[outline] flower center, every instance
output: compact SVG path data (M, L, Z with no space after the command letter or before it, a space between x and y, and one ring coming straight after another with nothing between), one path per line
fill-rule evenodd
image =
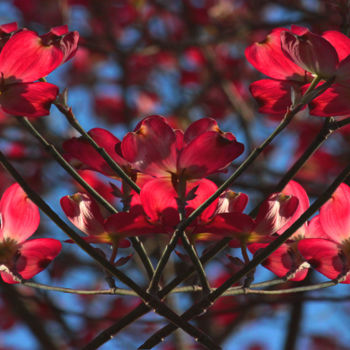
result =
M18 250L18 245L16 241L12 239L8 238L5 238L4 240L0 242L0 264L7 264L11 263L16 254Z
M342 241L341 245L341 249L343 253L346 258L347 261L350 262L350 239L346 239Z

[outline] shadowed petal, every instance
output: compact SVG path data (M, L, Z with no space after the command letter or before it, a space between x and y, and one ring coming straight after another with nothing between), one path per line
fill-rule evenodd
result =
M309 106L311 115L323 117L342 116L350 114L350 87L346 85L340 84L334 84L319 96L312 100Z
M244 151L244 144L237 142L235 137L230 133L225 133L213 131L209 131L200 135L194 139L183 148L178 160L178 173L188 179L202 178L216 172L221 171L225 168Z
M339 250L340 248L338 244L332 241L324 239L308 238L310 239L304 239L299 241L298 245L298 249L305 259L309 262L312 267L327 277L331 279L337 278L342 271L344 265L342 260L339 255Z
M290 273L295 271L299 267L298 265L303 263L293 252L289 247L288 244L283 244L278 248L263 261L262 265L266 268L271 271L279 277L283 278ZM297 271L294 277L289 280L293 281L300 281L305 279L309 269L305 268ZM261 249L265 248L270 244L266 243L253 243L248 246L249 250L253 253L257 253Z
M335 75L337 65L339 61L337 53L331 44L325 39L320 36L308 31L301 35L297 35L288 31L283 31L281 34L281 47L284 54L300 67L311 73L324 78L329 78Z
M259 80L252 83L249 88L252 95L257 101L259 108L259 112L269 114L275 115L282 116L287 112L288 107L290 107L292 103L291 98L293 90L298 91L300 88L300 84L295 83L291 81L283 81L267 79L262 79L264 80Z
M21 83L11 84L7 86L0 96L0 103L4 111L10 114L20 116L26 116L29 118L35 118L51 114L50 113L50 109L51 105L56 98L59 91L57 86L49 83L41 82L36 83Z
M248 234L252 232L254 228L254 221L247 215L237 212L233 212L229 213L224 213L216 215L209 223L202 225L197 225L195 229L195 234L210 233L218 236L218 240L221 237L230 237L235 238L239 240L248 238Z
M122 153L125 158L132 163L135 168L140 171L155 176L165 176L170 174L168 173L176 173L176 165L178 138L175 132L162 116L150 116L141 121L136 127L134 132L128 133L123 139L121 146Z
M149 222L143 212L130 210L130 212L122 212L114 214L107 219L105 226L106 231L111 235L115 235L117 237L136 236L140 235L162 233L166 233L164 229L160 226L154 225Z
M105 175L113 177L117 177L117 175L87 140L80 137L78 138L73 138L63 143L63 148L65 152L65 157L69 159L70 162L74 163L79 162L79 167L85 169L97 171ZM125 166L129 163L125 159L118 154L116 150L120 144L120 140L107 130L99 128L95 128L88 131L89 134L99 146L104 148L109 155L121 166Z

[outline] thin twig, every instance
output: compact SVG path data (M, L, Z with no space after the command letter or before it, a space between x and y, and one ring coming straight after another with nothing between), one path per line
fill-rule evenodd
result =
M278 184L274 187L271 193L276 192L280 192L294 177L307 161L322 145L329 137L332 133L344 126L350 124L350 117L340 121L335 120L335 119L331 117L326 119L319 134L317 135L309 146L299 158L295 162L291 168L285 174L280 180ZM255 217L262 202L261 200L255 207L249 215Z
M212 49L204 46L202 50L208 62L208 66L214 77L214 81L217 81L225 95L234 112L236 112L240 123L244 133L247 145L249 152L253 149L253 139L250 130L250 125L249 125L253 118L253 111L249 107L238 94L236 88L234 92L231 86L235 86L231 82L224 78L216 67L215 62L215 55Z
M46 151L56 160L59 165L83 187L91 196L111 213L118 213L117 209L115 208L104 198L92 187L88 184L70 164L64 158L52 143L49 143L43 136L28 119L27 117L16 117L17 121L23 125L43 146Z
M178 241L182 231L178 230L175 230L170 240L164 249L156 267L155 271L152 278L148 288L148 292L151 294L155 294L159 289L159 283L161 276L163 270L169 258L171 253L174 249Z
M59 292L71 294L84 295L110 295L133 296L139 296L136 292L130 289L118 288L114 288L95 290L87 290L68 288L64 287L52 286L44 284L28 281L22 280L20 283L25 286L38 289L43 289L43 290ZM176 288L172 290L171 294L180 293L194 293L202 291L202 287L197 285L193 285L189 286L185 286Z
M203 289L204 294L209 294L211 290L210 285L208 280L203 266L194 247L190 242L185 232L183 230L182 235L182 241L185 249L188 254L198 273Z

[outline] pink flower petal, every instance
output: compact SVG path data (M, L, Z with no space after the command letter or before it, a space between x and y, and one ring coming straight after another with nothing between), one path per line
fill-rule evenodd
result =
M63 54L62 61L61 63L63 63L70 59L76 54L79 37L78 31L68 32L68 25L62 25L64 26L55 27L50 30L47 34L41 36L42 42L48 46L52 46L53 45L61 50Z
M236 193L236 192L230 190L226 190L219 198L216 214L231 212L243 212L248 202L248 196L245 194L240 192Z
M160 225L165 225L167 228L167 232L171 233L179 222L178 205L176 200L177 194L170 180L161 178L147 182L142 188L140 195L143 208L146 214L152 223Z
M336 82L341 83L343 83L345 86L346 84L348 85L350 81L350 56L347 57L339 63L338 68L336 74Z
M4 111L10 114L20 116L26 116L29 118L35 118L51 114L50 113L50 109L51 105L56 98L58 93L58 87L52 84L43 82L36 83L29 83L27 84L23 83L9 84L0 96L0 103Z
M122 212L114 214L107 219L105 226L106 232L107 230L112 240L113 236L121 238L122 237L143 235L152 234L167 233L161 225L154 225L150 223L147 219L145 214L137 211L132 211L128 212Z
M312 267L327 277L331 279L337 278L343 269L343 264L342 260L339 255L340 250L340 246L336 243L332 241L324 239L308 238L299 241L298 245L298 249L305 259L309 262Z
M30 240L23 243L20 249L20 256L16 262L16 269L19 274L25 279L29 279L46 268L49 264L59 253L61 249L61 242L55 239L45 238Z
M303 262L304 261L300 261L300 257L295 256L295 254L290 248L288 244L283 244L278 248L271 254L269 256L262 264L263 266L281 278L286 277L290 273L296 271ZM266 248L269 244L267 243L254 243L248 245L249 251L255 254L261 249ZM299 281L304 280L308 272L308 268L304 268L297 272L294 277L289 280L293 281Z
M212 195L213 195L217 188L216 184L211 181L207 179L199 179L201 180L187 182L186 194L188 195L189 192L196 188L196 190L194 194L194 198L187 201L186 210L186 216L187 216L200 206L203 203ZM208 221L213 215L215 212L217 207L218 199L217 199L212 203L202 212L200 216L200 220L204 222Z
M112 177L117 177L117 175L95 149L91 146L89 142L80 137L78 138L73 138L63 143L63 148L65 152L65 156L72 164L79 162L79 168L93 170ZM125 166L129 163L125 159L118 154L116 150L120 144L120 140L107 130L98 128L94 128L89 131L89 135L94 139L99 146L103 147L110 156L121 166Z
M27 196L27 195L17 183L15 183L6 190L3 195L0 202L1 226L1 233L2 239L12 239L20 243L24 241L36 231L39 225L40 219L39 211L37 207Z
M2 276L3 281L9 284L13 284L20 283L18 282L14 279L10 273L4 272L0 272L1 278Z
M114 202L115 198L112 187L101 178L96 172L89 170L79 170L78 172L81 177L92 187L99 193L108 201L112 204ZM78 186L81 190L83 190L82 188Z
M18 274L24 279L29 279L31 278L46 268L51 261L58 255L61 249L61 244L58 240L47 238L37 239L27 241L22 244L20 248L19 255L15 260L13 266L9 267L10 271L14 273L14 275ZM11 284L18 283L12 276L10 273L5 272L1 272L1 276L4 281Z
M284 188L281 192L287 195L291 195L295 197L299 200L298 207L293 217L295 216L297 218L306 211L309 207L309 199L307 194L303 187L297 182L293 180L291 180Z
M323 117L342 116L350 114L350 87L347 85L338 84L334 84L319 96L314 99L309 105L311 115Z
M291 180L285 187L282 191L283 194L295 196L298 200L298 206L292 217L283 227L278 233L281 234L287 230L309 207L309 199L307 194L301 185L295 181ZM307 230L307 223L305 223L294 233L292 237L301 236L303 238Z
M178 195L171 181L165 178L160 178L150 181L142 187L140 195L143 208L152 223L166 227L165 231L171 233L175 227L179 222L178 205ZM185 212L187 216L207 199L216 191L217 187L214 183L206 179L195 181L187 182L186 195L190 194L192 198L187 198ZM200 216L200 221L207 222L215 212L217 204L217 199L207 208L203 212Z
M107 130L100 128L92 128L88 133L95 141L99 146L104 148L109 155L121 166L128 166L129 164L121 155L120 148L121 144L120 140Z
M217 123L215 119L209 118L203 118L201 119L196 121L191 124L186 130L184 134L184 141L186 144L190 142L194 139L199 136L205 132L210 131L215 131L219 132L220 130Z
M333 46L337 53L339 60L340 61L341 61L350 55L350 38L344 34L338 31L330 30L332 31L327 31L322 34L322 37L325 39Z
M282 193L274 193L267 198L261 205L258 213L256 219L256 226L254 231L261 235L265 235L267 236L271 235L282 228L293 216L298 206L298 199L293 196L289 196Z
M174 131L164 118L160 116L150 116L141 121L136 127L134 132L128 133L123 139L121 146L122 153L125 158L133 164L133 167L140 171L153 176L166 176L172 173L176 174L177 142L177 137Z
M238 240L246 240L249 236L249 234L253 231L255 223L249 216L238 212L233 212L229 213L222 213L214 216L212 220L209 223L201 225L197 225L194 232L197 234L202 234L211 233L220 237L230 237L234 238Z
M292 90L297 91L300 89L300 85L294 82L290 81L283 81L267 79L257 81L253 82L250 86L250 91L253 97L256 99L259 106L259 112L262 113L275 115L279 116L283 116L287 111L288 107L290 107L292 103L291 98Z
M47 75L60 65L63 57L62 51L58 48L54 46L44 46L41 39L35 32L28 30L22 30L11 37L4 46L0 54L0 72L3 74L6 84L16 82L31 82Z
M321 224L320 219L320 215L316 215L316 216L312 218L308 225L308 228L305 235L305 238L320 238L325 239L332 240L332 237L327 234L324 230Z
M245 50L245 54L248 61L258 70L271 78L283 80L291 80L303 82L305 73L303 69L286 57L281 48L280 33L287 30L284 28L275 28L262 43L254 43Z
M15 22L10 22L12 23L8 23L6 24L0 25L0 32L6 33L7 34L11 33L15 31L17 31L18 27L17 23Z
M96 235L100 234L104 232L104 219L102 215L99 207L95 201L88 195L84 193L77 193L73 195L61 198L60 203L63 210L70 221L80 230L88 235Z
M183 148L178 159L178 173L188 179L202 178L224 169L236 158L244 151L244 144L237 142L235 137L230 133L225 133L214 131L209 131L200 135L194 139Z
M323 205L320 210L320 221L323 228L327 235L333 239L334 241L339 243L345 240L350 238L350 187L343 183L337 189L333 194L330 200Z

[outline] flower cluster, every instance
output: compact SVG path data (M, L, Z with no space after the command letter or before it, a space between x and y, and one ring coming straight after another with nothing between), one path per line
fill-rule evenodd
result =
M88 133L99 146L103 147L112 158L140 188L139 193L124 183L118 194L124 201L125 211L111 215L104 212L90 195L81 192L61 198L61 205L69 220L87 236L86 240L92 243L108 243L116 247L129 247L127 237L150 234L172 234L179 223L217 191L217 185L206 177L225 171L232 161L242 154L244 147L232 133L221 131L214 119L205 118L192 123L185 132L173 128L165 118L155 115L144 119L121 140L105 129L94 128ZM255 82L251 86L252 94L263 103L261 111L277 114L284 112L291 103L292 89L298 93L304 92L314 77L324 80L334 78L335 82L330 93L347 82L348 53L342 34L332 31L319 36L302 27L293 26L291 30L276 28L263 43L255 44L246 49L246 55L252 64L273 79ZM78 37L76 32L69 32L65 26L53 28L49 33L41 36L29 30L18 30L15 24L1 26L2 48L0 55L0 69L2 73L2 107L8 112L36 117L46 114L50 105L57 94L57 88L47 82L32 82L43 77L73 56L76 50ZM196 241L218 240L223 237L231 237L231 247L247 246L252 253L256 253L285 231L309 206L307 194L300 185L293 181L280 193L272 193L261 205L255 219L243 213L248 200L248 195L227 190L207 207L185 230L192 243ZM321 220L316 217L309 223L304 224L292 237L265 260L264 265L279 276L292 275L291 279L298 280L305 278L310 259L314 266L316 261L309 244L327 245L323 240L330 237L346 257L346 242L337 240L320 224ZM120 178L87 140L81 137L68 140L63 145L66 159L80 169L92 170L114 178ZM3 245L9 245L3 261L5 280L10 281L6 274L18 274L27 279L29 275L13 262L13 256L23 250L23 237L16 241L13 235L11 240L5 239ZM330 101L325 108L319 105L329 96L327 91L310 104L311 114L320 107L324 111L333 106ZM346 272L347 268L338 263L333 269L339 273ZM26 46L26 55L22 54L24 42ZM324 217L325 209L321 209L320 217Z
M349 260L349 248L350 226L349 212L350 208L350 190L349 186L343 183L338 188L333 195L331 199L320 208L320 213L304 224L283 244L264 261L263 265L280 277L288 276L290 280L297 281L303 280L306 276L310 266L331 279L337 279L343 283L350 283L350 279L348 275L350 267ZM300 184L292 180L284 189L283 193L292 195L299 200L299 205L293 216L283 228L277 232L275 236L266 237L266 242L254 243L248 246L251 252L256 253L262 248L264 248L275 238L291 226L309 207L309 200L307 194Z
M18 29L15 23L0 26L1 47L0 58L0 104L3 110L10 114L24 116L31 118L35 118L49 114L50 106L56 98L58 94L58 88L53 84L42 81L36 82L45 77L63 63L72 58L76 51L79 36L77 32L68 32L67 26L56 27L51 29L50 32L40 36L36 32L25 29Z
M157 234L172 234L182 218L186 217L217 191L217 185L206 177L216 172L224 171L230 163L243 152L243 145L239 143L231 133L224 133L218 127L215 120L208 118L202 119L190 125L185 132L173 129L162 116L152 116L144 119L136 126L134 131L126 134L122 142L105 129L92 129L89 133L99 146L105 148L113 159L132 177L141 188L140 193L130 190L125 183L119 195L123 197L123 192L129 194L129 210L111 215L104 212L90 195L81 192L61 198L61 206L71 222L87 235L86 240L95 243L108 243L118 247L130 246L126 238L130 236ZM304 189L296 181L290 181L281 193L272 193L260 206L257 216L253 218L243 213L248 201L248 195L227 190L216 200L212 203L185 229L191 242L200 241L217 240L227 236L231 238L230 247L247 246L252 253L256 254L289 228L309 206L309 199ZM347 255L346 243L348 228L343 226L348 224L346 217L349 205L350 191L347 185L342 185L334 195L332 204L327 204L321 208L320 214L300 227L291 237L265 260L263 265L279 276L297 281L305 279L310 264L323 273L332 278L348 271L347 263L341 263ZM84 138L72 138L64 143L65 155L75 166L96 171L111 177L117 177L107 163ZM326 251L333 263L321 259L317 252ZM339 229L335 234L331 229L337 221Z
M346 115L350 113L350 105L349 101L350 91L349 87L350 77L350 38L337 31L327 31L320 35L314 34L306 28L293 25L290 30L285 28L277 28L272 31L263 42L253 44L246 49L245 53L248 60L255 68L272 79L265 79L253 82L250 86L251 93L260 105L260 112L275 115L283 115L292 103L292 97L296 98L306 91L313 79L317 77L321 80L335 80L330 88L312 101L309 105L311 115L326 117Z
M162 349L197 348L219 349L228 336L254 317L254 328L259 317L273 316L280 304L293 303L283 313L290 312L289 330L285 332L285 347L297 347L299 334L293 315L308 299L306 293L340 283L350 283L350 189L349 185L350 133L350 1L273 1L191 0L169 1L5 0L0 8L15 16L27 29L14 22L0 25L0 163L8 172L1 172L0 206L0 328L5 335L0 350L20 342L7 341L24 323L33 334L32 343L44 349L99 348L122 331L128 348L155 348L159 342ZM53 266L37 277L61 252L61 243L39 231L39 208L48 215L48 220L69 237L63 253ZM326 335L303 334L302 344L311 349L344 347L340 335L336 341ZM236 343L240 349L261 350L272 344L270 339L255 339L249 336ZM278 277L261 282L260 264ZM168 344L165 340L177 327L191 336L175 335ZM296 302L282 296L299 291L305 296ZM41 117L50 114L52 103L57 107L56 120ZM289 24L290 15L295 17L310 28ZM265 119L255 112L254 97L260 105L260 112L270 114ZM302 321L310 320L314 309L305 311ZM99 127L86 132L80 123ZM320 273L332 281L318 283ZM136 344L144 337L153 334L143 345ZM69 296L58 300L51 292ZM273 132L271 121L280 122ZM334 296L331 301L340 302L345 299ZM79 34L65 26L66 20ZM167 114L166 118L155 114L161 111ZM157 317L143 317L149 311ZM271 29L277 19L280 27ZM11 176L20 182L12 185ZM199 115L212 117L198 120Z
M89 241L119 245L128 236L160 233L169 234L173 233L181 218L187 217L217 190L217 185L205 177L215 173L225 171L228 165L243 152L243 145L237 141L233 134L222 132L214 119L207 118L201 119L190 125L185 132L173 129L163 117L152 116L144 119L136 126L134 131L127 134L121 141L104 129L92 129L89 133L99 146L105 148L110 155L136 182L141 187L140 194L132 190L129 210L112 215L103 216L99 207L89 195L80 193L62 198L61 205L69 220L88 236ZM243 213L248 200L248 195L227 190L204 210L185 230L191 242L217 240L223 237L231 237L233 246L247 245L271 237L290 220L298 206L298 200L295 196L282 193L275 193L269 196L261 206L258 214L255 220ZM96 171L112 177L116 175L108 165L84 138L73 138L64 143L65 156L75 166ZM128 191L124 183L123 190Z

